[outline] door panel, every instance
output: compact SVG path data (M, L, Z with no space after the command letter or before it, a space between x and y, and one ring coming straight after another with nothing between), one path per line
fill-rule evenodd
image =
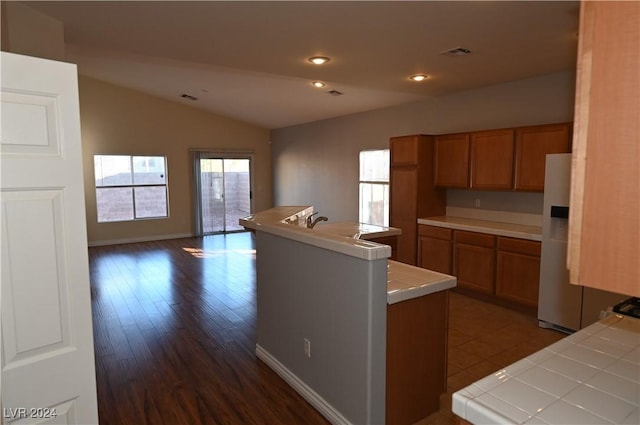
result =
M29 409L41 409L41 422L92 424L98 421L97 411L85 211L77 81L77 73L75 65L2 52L2 126L0 140L0 151L2 162L1 186L2 264L2 402L4 423L28 419Z
M250 170L250 159L244 158L201 158L199 164L200 208L202 228L202 235L234 231L245 230L239 223L239 218L249 215L251 211Z
M202 205L202 215L203 235L224 231L224 201L223 197L224 193L223 180L223 161L220 159L201 159L200 171L201 189L200 193Z

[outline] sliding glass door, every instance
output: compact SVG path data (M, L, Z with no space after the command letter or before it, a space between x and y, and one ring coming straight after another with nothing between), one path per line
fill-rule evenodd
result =
M250 158L202 157L205 155L199 155L196 159L197 199L199 215L196 219L198 234L205 235L245 230L238 222L239 218L251 214L251 193Z

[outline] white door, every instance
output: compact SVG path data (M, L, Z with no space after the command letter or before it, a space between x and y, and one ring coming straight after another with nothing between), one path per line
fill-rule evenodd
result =
M87 247L76 65L1 52L1 129L0 133L1 199L1 242L2 416L3 422L48 423L90 424L98 422Z

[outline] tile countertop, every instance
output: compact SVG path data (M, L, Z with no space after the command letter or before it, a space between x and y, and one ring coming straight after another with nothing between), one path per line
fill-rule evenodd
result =
M457 230L461 230L491 234L493 235L540 241L542 237L542 228L538 226L532 226L508 223L448 216L439 216L435 217L420 218L417 220L419 224L448 228Z
M346 254L371 260L390 256L390 250L388 246L366 241L370 238L401 235L401 229L354 222L328 223L321 222L313 229L308 229L303 224L309 214L313 213L313 206L280 206L239 219L240 224L250 229L255 229L259 228L267 232ZM457 282L456 277L390 260L388 260L387 283L387 303L391 304L426 295L455 287Z
M286 221L293 223L298 220L302 226L306 223L306 217L314 212L313 206L280 206L278 207L274 207L264 211L258 212L253 214L239 219L239 224L249 229L254 229L261 224L265 224L282 223Z
M425 269L394 261L389 259L387 279L388 280L387 293L387 303L391 304L427 295L444 290L454 288L457 282L456 277Z
M319 222L314 228L316 230L353 238L366 240L374 238L390 236L396 236L402 233L401 229L355 222L341 222L337 223L325 222Z
M279 206L244 217L239 219L239 224L248 229L258 230L292 240L369 261L391 257L391 250L390 246L342 235L335 233L306 228L306 218L315 211L312 206Z
M640 424L640 319L612 314L602 320L551 345L453 394L452 409L455 414L474 424L577 424Z

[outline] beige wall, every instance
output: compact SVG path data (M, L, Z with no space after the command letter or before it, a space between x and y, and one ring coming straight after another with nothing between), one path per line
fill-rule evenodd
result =
M65 57L64 31L62 23L39 12L21 3L2 1L2 50L25 55L64 61Z
M517 81L425 100L421 102L321 121L272 131L272 152L274 176L274 205L313 205L332 221L358 220L358 156L360 150L388 148L389 137L413 134L437 134L572 121L573 115L575 72L570 71L525 80ZM481 199L483 208L510 210L521 212L541 213L542 196L538 194L523 194L469 191L460 191L449 199L465 207L469 199Z
M254 210L262 210L271 207L271 170L269 132L264 129L131 90L81 76L79 80L80 105L84 166L84 177L89 245L184 236L193 234L192 160L190 153L191 148L211 150L253 150ZM130 222L97 223L93 158L95 154L163 155L167 157L170 217L166 219L155 219Z

